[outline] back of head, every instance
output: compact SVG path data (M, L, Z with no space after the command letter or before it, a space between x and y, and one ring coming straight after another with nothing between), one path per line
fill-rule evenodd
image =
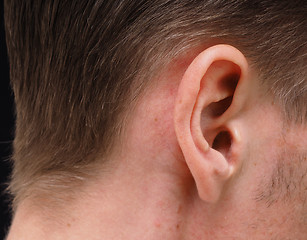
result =
M307 3L303 0L268 1L233 0L225 1L167 1L163 0L143 1L124 0L120 1L12 1L5 1L5 23L10 67L11 84L15 93L17 121L13 160L14 168L10 189L15 198L16 203L36 193L64 192L95 174L90 172L96 164L103 166L120 138L125 121L129 118L129 111L138 95L151 84L148 80L156 75L174 59L196 47L207 47L220 43L232 44L243 52L261 76L263 91L273 96L280 105L289 121L304 122L307 117L305 102L307 97L305 76L307 55L306 15Z

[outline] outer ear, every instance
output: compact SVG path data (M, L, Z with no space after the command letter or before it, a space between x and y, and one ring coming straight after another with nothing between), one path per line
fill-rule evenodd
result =
M239 148L240 150L240 127L233 123L232 119L240 113L244 106L247 95L248 81L248 65L244 56L240 51L233 47L228 45L215 45L200 53L192 62L187 69L180 83L177 96L174 115L175 129L178 141L188 166L195 180L199 195L204 201L210 202L214 202L218 201L226 183L241 165Z

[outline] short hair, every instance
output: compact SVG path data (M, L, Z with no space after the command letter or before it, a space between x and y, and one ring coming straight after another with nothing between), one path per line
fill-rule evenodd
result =
M95 0L79 1L61 0L33 1L5 0L5 26L10 68L10 78L15 97L17 115L13 159L14 166L10 188L16 204L41 189L48 191L71 185L77 180L88 179L90 166L98 163L103 165L120 137L127 114L137 97L149 84L149 80L177 57L198 46L208 46L220 43L230 44L238 48L247 58L249 62L257 71L264 93L273 97L275 102L280 105L288 120L304 123L307 118L306 103L306 30L307 2L303 0L209 0L205 1L183 0L154 0L150 1L138 0Z

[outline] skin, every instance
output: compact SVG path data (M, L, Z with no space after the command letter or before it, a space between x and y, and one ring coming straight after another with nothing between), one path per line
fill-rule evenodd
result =
M199 49L182 58L172 62L168 68L152 81L152 85L139 98L128 122L121 143L112 155L112 164L94 181L88 183L82 190L83 196L65 206L65 210L49 208L43 211L32 203L30 199L23 202L17 209L8 239L181 239L187 240L204 239L276 239L280 240L287 239L303 240L307 238L307 203L306 150L307 128L303 126L286 124L276 103L262 93L257 75L248 65L243 56L234 49L226 46L219 46L201 55ZM233 59L242 59L239 65L243 73L235 91L227 94L218 88L207 89L208 84L198 84L197 81L211 81L214 86L218 86L221 74L238 71L224 61L217 64L210 63L206 54L220 56L228 51L229 55L223 57L230 63ZM223 96L233 94L233 105L217 121L211 122L209 114L203 114L213 100L208 97L211 90L214 96ZM221 148L213 149L213 140L221 127L227 127L233 139L230 145L221 143ZM201 86L195 94L186 91L185 81L189 81L190 87ZM204 66L209 66L198 80L196 70ZM192 148L193 144L200 146L209 146L210 154L200 147ZM184 102L186 92L192 101ZM187 108L177 106L182 100ZM201 121L194 120L194 116L202 116ZM189 118L190 107L193 112ZM219 126L213 125L221 121ZM203 134L197 135L200 130ZM204 99L198 98L205 95Z

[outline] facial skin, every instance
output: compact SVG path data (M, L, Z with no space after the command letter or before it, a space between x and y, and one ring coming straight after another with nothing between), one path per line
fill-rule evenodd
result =
M306 148L307 144L307 128L303 126L286 124L276 103L262 92L257 73L249 65L243 54L231 46L219 45L206 49L197 49L171 63L169 67L152 80L152 84L138 100L126 124L123 138L112 155L111 166L103 169L100 177L80 190L80 198L66 205L64 209L53 209L43 212L28 200L18 208L8 239L182 239L186 240L231 239L270 239L289 239L302 240L307 238L307 176ZM231 103L222 100L228 97L232 97ZM236 76L236 85L230 76Z

